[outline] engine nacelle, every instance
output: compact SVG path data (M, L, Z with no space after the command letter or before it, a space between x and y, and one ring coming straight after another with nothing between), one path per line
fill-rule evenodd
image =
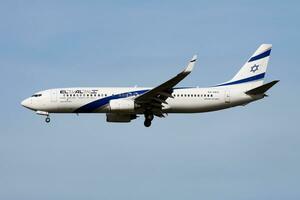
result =
M137 116L133 114L121 114L111 113L107 113L106 116L107 116L106 121L109 122L130 122L132 120L137 118Z
M135 104L133 100L127 99L112 99L114 100L110 100L109 105L110 112L134 112L135 108Z

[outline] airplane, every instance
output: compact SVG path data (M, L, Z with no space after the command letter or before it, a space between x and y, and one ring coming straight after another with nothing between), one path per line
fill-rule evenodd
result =
M84 113L106 113L106 122L118 122L123 123L130 122L144 114L144 125L149 128L154 117L162 118L171 113L199 113L215 111L230 108L237 106L244 106L249 103L262 99L267 96L266 92L280 80L275 80L268 83L264 84L264 80L271 51L272 44L262 44L247 61L234 77L230 80L214 86L205 88L193 87L176 87L180 81L181 81L191 73L197 59L196 55L191 59L186 67L183 71L167 81L154 88L128 87L97 87L87 88L88 87L50 89L35 93L21 102L22 106L34 111L39 115L46 116L45 121L50 123L50 113L73 113L77 114Z

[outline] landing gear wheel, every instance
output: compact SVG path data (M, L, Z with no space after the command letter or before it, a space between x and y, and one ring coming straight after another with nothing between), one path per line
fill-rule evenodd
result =
M48 123L50 122L50 117L46 117L45 122Z
M151 125L151 120L145 120L144 123L145 127L150 127Z
M145 111L147 112L144 113L145 119L144 123L145 127L150 127L151 125L151 123L154 118L154 116L152 112Z

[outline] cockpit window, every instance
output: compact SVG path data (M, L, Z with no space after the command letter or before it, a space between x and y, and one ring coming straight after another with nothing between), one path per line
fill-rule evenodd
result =
M39 97L43 95L41 94L36 94L32 95L32 97Z

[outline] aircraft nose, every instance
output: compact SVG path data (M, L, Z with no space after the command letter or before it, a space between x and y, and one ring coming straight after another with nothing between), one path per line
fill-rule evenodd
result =
M31 102L30 98L28 98L24 100L21 102L21 105L27 108L30 108L31 104Z

